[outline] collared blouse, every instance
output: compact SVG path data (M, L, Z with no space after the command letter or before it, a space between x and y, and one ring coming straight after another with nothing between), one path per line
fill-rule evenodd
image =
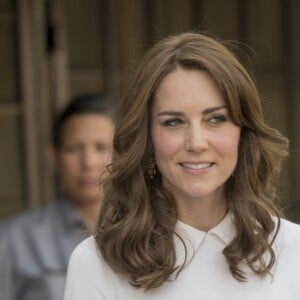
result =
M218 225L207 232L201 231L182 222L178 221L176 227L176 231L183 239L187 248L187 258L184 266L178 277L171 278L160 287L145 292L130 285L127 277L113 272L103 259L97 248L94 238L90 237L81 243L75 250L70 259L64 300L80 300L84 299L95 300L139 300L143 299L160 300L180 300L184 299L193 300L272 300L300 300L300 286L299 282L300 268L300 226L282 219L280 229L273 246L276 254L276 262L270 273L262 278L256 275L246 268L245 271L248 278L248 282L239 282L231 274L222 251L235 235L235 229L232 216L229 212ZM174 236L174 241L177 258L177 264L180 265L184 262L185 256L184 248L180 239Z

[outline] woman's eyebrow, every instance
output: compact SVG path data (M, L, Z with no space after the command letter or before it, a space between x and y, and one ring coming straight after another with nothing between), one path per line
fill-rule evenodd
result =
M210 107L206 109L203 110L202 114L205 115L209 114L214 112L225 108L226 110L227 106L225 105L221 105L223 106Z
M170 116L181 116L185 115L181 112L179 111L169 110L165 110L167 111L162 111L157 114L157 116L161 116L165 115ZM221 105L223 106L210 107L203 110L202 113L204 115L210 114L211 113L228 107L225 105Z
M167 115L172 116L182 116L183 114L183 113L179 111L168 110L166 111L162 111L157 114L157 116Z

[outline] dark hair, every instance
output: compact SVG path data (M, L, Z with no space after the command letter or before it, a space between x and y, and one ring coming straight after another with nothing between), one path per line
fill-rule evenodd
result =
M173 242L175 225L177 220L177 208L172 194L162 186L159 174L150 180L147 171L153 152L149 127L151 108L155 92L164 78L178 68L208 73L219 88L234 123L241 128L240 144L237 165L233 175L226 183L226 193L229 209L233 213L236 232L236 237L222 250L232 276L240 281L246 280L243 262L258 276L265 276L274 265L276 259L272 243L278 231L280 210L276 203L277 197L275 185L283 159L288 153L288 140L277 131L266 124L263 117L260 96L250 76L235 56L223 42L203 34L193 33L183 33L166 38L156 44L147 52L137 69L127 92L121 103L120 117L116 129L114 139L114 154L110 177L106 184L103 204L100 214L98 230L95 238L102 255L110 267L116 272L128 275L133 285L146 290L160 286L175 272L180 272L176 267L176 254ZM269 260L264 260L264 253L269 254Z
M58 149L61 145L61 138L64 127L66 123L71 117L75 115L86 114L98 114L105 115L113 119L114 119L114 114L113 105L105 94L99 94L85 94L74 97L60 113L56 117L54 121L52 140L54 146Z

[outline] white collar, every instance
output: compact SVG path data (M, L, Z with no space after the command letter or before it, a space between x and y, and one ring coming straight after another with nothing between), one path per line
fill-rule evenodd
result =
M174 243L176 255L176 265L180 268L189 264L192 260L194 256L197 251L201 246L202 242L210 235L216 237L215 241L217 241L216 246L216 251L221 251L232 241L236 234L236 229L234 223L234 217L233 213L229 211L223 219L214 227L207 232L202 231L195 228L183 222L178 220L175 227ZM273 246L277 256L277 261L280 255L283 248L284 240L283 242L282 234L278 234L278 235ZM269 274L271 282L277 267L277 262L276 262ZM268 260L269 253L264 253L264 259ZM278 220L273 217L276 226L278 221ZM246 267L245 271L249 272L253 272ZM184 242L184 245L181 240L181 238ZM270 238L271 239L274 233L273 233ZM177 233L180 237L180 238L176 235ZM172 275L171 278L175 278Z
M202 231L191 226L179 220L177 222L175 228L174 243L176 255L176 265L178 266L187 265L192 259L194 255L200 247L206 236L211 235L215 236L220 242L220 246L224 247L229 244L236 234L236 230L233 221L233 214L229 211L224 218L214 227L207 232ZM181 238L184 242L184 245L181 240Z

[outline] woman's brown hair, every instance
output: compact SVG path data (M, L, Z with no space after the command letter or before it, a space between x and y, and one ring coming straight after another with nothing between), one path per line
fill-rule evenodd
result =
M279 219L280 211L277 207L276 200L275 180L281 168L281 164L288 151L288 141L277 131L267 126L263 119L260 97L250 76L235 56L224 43L216 39L200 33L184 33L167 37L153 46L143 58L136 71L125 96L122 100L114 140L114 155L113 162L109 169L111 175L105 186L105 195L95 238L101 254L113 271L128 276L132 285L146 290L160 286L174 273L178 275L181 269L176 267L176 255L173 243L174 230L177 219L176 205L170 192L163 188L159 172L151 181L147 169L153 153L149 130L150 114L153 96L159 84L166 75L178 68L208 72L219 87L234 123L241 127L238 163L233 175L226 183L226 194L229 207L233 214L237 233L231 243L224 248L223 253L231 273L239 282L247 279L241 266L245 263L259 276L263 276L270 271L275 262L275 254L271 246L280 225ZM268 252L269 260L265 261L262 256Z

